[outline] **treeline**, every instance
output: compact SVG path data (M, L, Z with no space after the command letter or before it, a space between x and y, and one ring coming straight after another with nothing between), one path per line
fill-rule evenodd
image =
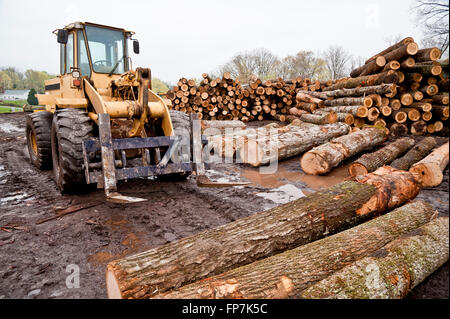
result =
M0 68L0 87L4 90L11 89L15 90L26 89L33 89L40 93L44 93L44 81L55 77L55 75L52 75L44 71L38 71L29 69L22 73L13 67L7 67L5 68Z
M320 54L312 51L302 50L293 55L289 55L283 58L279 58L269 50L262 48L243 53L238 53L216 71L211 73L211 77L218 77L225 72L229 72L233 78L237 79L242 83L247 83L252 75L255 75L262 80L274 79L280 77L284 79L294 78L299 76L316 80L324 80L341 78L348 75L349 70L360 64L364 59L360 57L356 58L339 46L331 46Z

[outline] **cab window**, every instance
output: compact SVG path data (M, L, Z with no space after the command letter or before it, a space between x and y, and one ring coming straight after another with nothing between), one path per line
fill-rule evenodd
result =
M66 74L71 72L71 67L74 67L74 40L73 33L70 33L68 39L68 41L66 45Z
M78 66L80 69L82 77L83 76L85 76L90 77L91 71L88 58L87 52L86 45L83 32L79 29L77 38L78 40Z
M65 72L65 46L64 44L60 44L60 73L62 76Z

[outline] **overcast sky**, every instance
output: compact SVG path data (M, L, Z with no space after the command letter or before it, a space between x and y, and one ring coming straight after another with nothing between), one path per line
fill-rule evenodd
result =
M180 1L176 0L166 1L108 0L104 1L84 0L69 1L57 0L28 1L24 0L0 0L0 66L13 66L23 71L29 68L46 71L56 74L59 69L59 53L56 38L51 32L75 21L85 21L115 26L135 31L140 43L141 55L131 54L134 66L151 67L153 76L174 83L181 77L200 77L201 73L214 71L237 53L263 47L282 57L303 50L321 52L331 45L340 45L355 56L369 57L387 47L386 38L399 35L414 37L418 43L422 37L421 30L415 23L415 13L411 10L416 0L338 0L290 0L251 1L245 0L211 1Z

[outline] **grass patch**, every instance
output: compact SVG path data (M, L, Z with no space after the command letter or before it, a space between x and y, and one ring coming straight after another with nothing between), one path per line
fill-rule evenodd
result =
M12 110L8 107L4 107L0 106L0 113L10 113L11 111Z
M0 101L0 106L10 106L21 107L28 102L26 101L28 100L4 100Z

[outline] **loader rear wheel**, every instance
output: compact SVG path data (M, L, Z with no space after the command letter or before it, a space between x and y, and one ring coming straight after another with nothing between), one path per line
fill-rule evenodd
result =
M190 119L189 115L183 112L174 110L168 110L171 118L172 124L174 131L174 135L184 137L188 139L183 141L186 143L189 143L189 150L192 149L192 141L190 140L191 132L191 128ZM181 181L187 179L191 174L191 172L185 172L183 173L176 173L158 176L158 179L164 181Z
M51 130L53 114L50 112L42 111L27 115L26 123L26 132L27 146L31 163L37 168L41 170L52 168L51 149Z
M93 136L93 123L85 111L77 109L63 109L55 112L52 123L51 138L52 158L53 162L54 178L57 185L61 192L66 193L80 192L88 190L85 180L83 166L83 160L82 141Z

